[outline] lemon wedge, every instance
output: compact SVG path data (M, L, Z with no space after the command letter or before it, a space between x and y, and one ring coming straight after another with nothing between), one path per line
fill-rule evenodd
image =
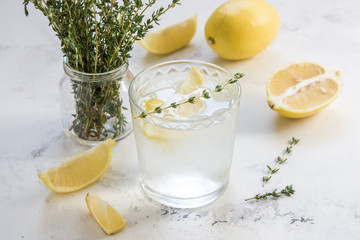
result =
M148 138L156 141L165 142L168 140L166 136L166 130L162 128L160 128L150 123L144 123L143 128L143 134Z
M187 95L192 93L198 89L202 87L203 88L205 88L205 79L204 77L198 69L194 66L193 65L190 71L187 75L185 80L184 81L181 85L178 91L181 94Z
M144 109L148 112L149 112L153 111L156 107L160 107L160 106L164 105L164 101L160 100L162 99L154 98L150 98L150 99L143 101L142 104L141 104Z
M105 233L109 234L113 234L123 229L128 223L128 221L121 216L113 207L106 202L100 198L96 196L89 193L88 193L85 199L88 208L92 216L104 231Z
M195 35L197 26L197 13L194 16L176 24L156 31L150 32L145 35L144 39L137 42L145 49L150 53L159 54L167 54L175 51L187 45Z
M186 118L188 118L197 114L202 111L205 105L204 101L200 100L201 99L196 99L196 100L193 104L189 103L187 103L183 105L178 106L177 112L183 117Z
M112 139L109 139L88 150L80 153L66 160L62 161L59 165L39 173L38 176L48 188L56 192L63 193L72 192L84 188L97 180L106 172L110 164L112 156L112 148L116 142Z
M281 115L291 118L300 118L309 116L319 111L327 106L335 100L342 90L342 86L339 80L340 75L339 71L330 70L318 64L305 61L301 62L293 63L285 66L273 73L267 81L267 101L271 109L275 110Z
M192 66L192 67L186 78L180 87L178 91L181 94L187 95L192 93L199 89L200 88L205 88L206 86L205 78L204 77L198 69L194 66ZM193 104L189 103L178 106L177 112L183 117L187 118L197 114L202 111L205 105L204 101L200 99L196 99L194 103Z

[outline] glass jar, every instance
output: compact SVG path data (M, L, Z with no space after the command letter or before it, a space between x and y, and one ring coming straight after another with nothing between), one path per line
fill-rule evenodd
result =
M70 67L65 56L63 64L65 75L61 80L59 86L60 97L61 119L63 128L67 136L80 143L86 145L95 145L109 138L116 140L123 139L131 133L132 127L131 114L129 110L128 87L129 83L133 76L128 69L128 64L124 63L119 67L111 71L103 73L86 73L78 71Z

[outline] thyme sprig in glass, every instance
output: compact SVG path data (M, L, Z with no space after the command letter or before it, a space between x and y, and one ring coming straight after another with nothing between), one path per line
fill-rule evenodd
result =
M260 194L260 193L251 198L246 199L245 201L256 200L266 199L269 197L277 198L283 196L288 196L288 197L295 193L295 191L292 186L293 185L287 185L284 189L279 192L275 189L271 192L263 193L265 194Z
M267 182L271 179L272 175L273 174L279 171L279 165L280 165L286 162L287 160L286 156L292 152L292 150L293 146L297 144L300 140L293 137L292 138L289 142L289 145L282 156L278 156L276 160L277 161L275 166L274 167L270 167L268 164L267 167L269 171L267 175L262 178L263 182L263 188Z
M169 4L165 7L161 7L153 11L150 17L146 19L145 15L157 1L149 0L145 2L138 0L122 0L121 4L116 0L24 0L25 15L29 15L27 5L31 3L47 17L49 24L55 32L60 41L62 51L66 59L66 64L77 71L94 74L93 81L80 81L71 79L72 88L75 101L75 111L72 115L73 123L69 130L74 132L78 137L88 140L100 140L106 138L110 133L114 139L123 132L127 123L123 111L126 110L123 105L123 100L118 91L123 83L121 76L109 81L95 81L95 74L109 72L127 63L135 40L141 40L154 24L159 24L160 16L164 14L170 9L179 4L180 0L169 0ZM107 123L111 124L109 129L105 127Z
M203 92L202 93L195 96L192 96L187 99L178 102L174 102L169 105L165 107L159 107L161 106L156 107L153 111L147 112L142 112L137 116L134 118L146 118L148 115L157 113L161 113L163 110L171 108L175 108L175 109L179 106L185 104L194 104L198 99L203 98L207 99L211 98L211 94L212 94L216 92L220 92L228 85L236 83L240 78L244 77L244 73L237 73L235 74L234 74L233 78L229 79L224 85L219 84L211 91L203 90Z

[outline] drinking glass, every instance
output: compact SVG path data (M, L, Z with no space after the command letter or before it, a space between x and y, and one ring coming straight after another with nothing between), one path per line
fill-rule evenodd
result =
M219 84L223 85L233 76L230 72L214 64L199 61L181 60L167 62L156 65L142 71L134 77L129 87L130 103L140 171L144 191L153 199L165 205L178 208L192 208L206 205L218 199L224 192L228 184L233 153L234 141L236 131L241 90L239 82L228 85L220 92L211 94L211 99L201 99L206 106L198 113L190 117L182 117L175 114L161 114L153 113L144 118L138 117L142 112L146 113L143 103L145 99L158 98L164 101L164 107L175 101L178 96L177 91L194 65L206 79L206 89L210 92Z

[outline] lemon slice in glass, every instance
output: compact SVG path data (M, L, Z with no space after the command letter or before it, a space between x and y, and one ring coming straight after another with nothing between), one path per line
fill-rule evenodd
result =
M181 94L186 95L190 94L194 92L200 88L204 88L205 90L206 84L205 79L204 77L198 69L194 66L192 66L192 67L186 78L180 87L178 91ZM205 105L204 101L200 99L196 99L194 103L193 104L189 103L188 103L178 106L177 112L183 117L187 118L197 114L202 111L205 106Z
M144 109L148 112L149 112L153 111L156 107L160 107L160 106L164 105L164 101L160 99L156 98L150 98L150 99L143 101L142 104L141 104Z
M319 111L327 106L335 100L342 90L342 86L339 80L340 75L339 71L330 70L318 64L305 61L301 62L293 63L285 66L273 73L267 81L267 101L271 109L275 110L281 115L291 118L300 118L309 116Z
M143 40L137 42L145 49L150 53L159 54L167 54L175 51L187 45L191 41L194 36L196 32L197 24L197 15L195 14L194 16L187 19L174 25L151 32L146 34Z
M92 216L104 231L105 233L109 234L113 234L123 229L128 223L128 221L121 216L113 207L106 202L100 198L96 196L89 193L88 193L85 199L88 208Z
M186 118L188 118L197 114L202 111L205 106L205 104L203 100L197 99L196 100L192 105L192 103L188 103L178 106L177 112L183 117Z
M143 122L142 125L143 133L147 138L163 143L172 142L174 143L182 140L186 134L180 131L174 135L172 131L164 128L159 127L147 122ZM198 69L193 65L191 69L185 79L180 86L177 92L185 96L186 95L191 96L192 93L201 88L205 89L206 85L205 78ZM193 116L199 113L203 110L205 106L205 102L202 100L197 98L194 103L186 103L180 105L170 113L168 109L163 110L163 117L170 119L176 119L177 114L184 118L188 118ZM164 105L164 101L157 98L151 98L140 103L144 109L149 112L153 111L156 107Z
M205 79L204 77L198 69L194 66L193 65L190 71L187 75L185 80L184 81L181 85L178 91L180 94L187 95L192 93L198 89L201 88L205 88L206 86Z
M112 156L112 148L116 142L112 139L109 139L88 150L78 154L66 160L62 161L59 165L39 173L38 176L48 188L56 192L63 193L72 192L84 188L97 180L106 172L110 164Z

